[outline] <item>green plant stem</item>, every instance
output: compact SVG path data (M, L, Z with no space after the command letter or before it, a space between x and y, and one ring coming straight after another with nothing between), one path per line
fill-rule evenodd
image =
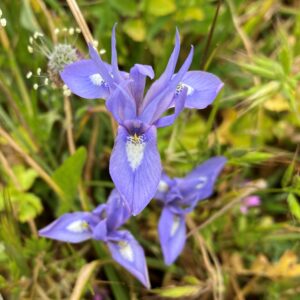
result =
M113 267L113 266L105 264L103 267L105 273L109 281L114 282L111 284L111 288L114 295L114 299L119 300L129 300L129 296L126 292L124 288L121 284L116 285L113 283L117 282L121 282L115 271ZM106 259L108 256L102 245L100 243L93 241L93 245L95 250L101 259Z
M8 56L9 61L12 71L14 75L22 97L29 116L33 116L33 109L31 101L24 82L20 71L14 55L14 51L12 49L7 35L5 30L1 29L0 30L0 39L3 46Z
M215 28L216 24L220 9L222 1L223 0L219 0L217 4L217 6L214 17L209 33L205 47L203 56L202 61L200 68L201 69L202 69L207 65L206 62L210 45L211 43L212 38Z

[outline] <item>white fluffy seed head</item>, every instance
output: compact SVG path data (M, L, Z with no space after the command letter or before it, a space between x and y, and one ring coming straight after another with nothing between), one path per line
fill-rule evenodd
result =
M41 70L42 72L41 68L37 68L37 71L36 72L39 77L41 74Z
M33 89L36 90L40 87L39 86L36 82L33 86Z

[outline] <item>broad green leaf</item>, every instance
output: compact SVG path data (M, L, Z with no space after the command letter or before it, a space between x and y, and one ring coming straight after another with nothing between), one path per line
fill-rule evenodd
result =
M204 14L202 10L200 8L196 7L188 7L177 11L176 14L176 18L177 20L183 22L194 21L202 21L204 18Z
M31 193L23 193L25 194L20 194L20 198L18 200L18 208L17 206L18 214L18 218L20 222L25 222L34 219L37 215L41 213L43 209L40 199L35 195Z
M68 206L71 206L72 201L77 192L77 188L81 175L82 171L86 158L86 151L84 147L80 147L74 154L66 159L60 167L56 170L52 176L53 180L60 186L63 191L65 195L65 199L69 203Z
M110 0L109 3L112 7L116 9L121 15L126 16L131 16L131 17L136 15L138 10L137 3L135 0Z
M297 199L294 194L290 193L288 196L287 200L289 205L290 210L294 217L298 219L296 220L300 220L300 205Z
M163 16L167 15L176 11L176 7L175 2L174 0L147 0L146 3L147 12L155 16Z
M38 174L35 170L31 169L24 169L26 168L22 165L17 165L13 167L13 169L14 173L21 187L22 191L26 191L30 189L32 186L35 180L38 176Z
M138 42L140 42L144 40L146 35L146 32L144 23L141 19L138 19L134 20L130 20L126 21L123 27L125 33L129 36L134 40Z

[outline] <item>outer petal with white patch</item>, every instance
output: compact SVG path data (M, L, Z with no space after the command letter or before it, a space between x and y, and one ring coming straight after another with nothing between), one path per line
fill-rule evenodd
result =
M148 273L144 251L143 249L135 239L130 232L124 230L116 232L111 238L108 238L108 246L112 255L113 259L121 265L128 271L138 279L146 288L150 288L149 276Z
M173 214L167 205L163 210L159 222L158 229L159 233L159 237L164 259L166 265L171 265L175 261L182 251L184 247L186 239L186 235L185 216L184 214Z
M161 175L161 176L157 190L156 194L155 195L155 199L159 200L165 203L166 205L167 201L167 195L169 192L172 186L174 186L175 182L173 179L172 179L163 171Z
M184 201L183 206L184 204L193 206L199 201L209 197L213 192L214 185L217 178L224 166L227 160L225 157L220 156L218 157L214 157L206 161L202 164L197 167L184 178L180 179L177 179L179 189L183 197Z
M77 212L73 213L68 213L63 215L59 218L44 228L39 231L39 235L48 238L66 242L74 243L78 243L92 238L92 229L96 226L99 221L99 218L91 213L85 212Z
M161 165L159 153L157 149L156 132L156 128L152 126L144 133L138 136L136 135L130 135L124 127L119 126L118 133L110 160L110 174L118 190L126 202L133 215L140 213L155 195L161 174Z
M188 71L182 79L181 87L187 87L187 96L186 100L185 107L189 108L193 108L202 109L206 107L212 103L216 97L223 86L223 82L216 76L210 73L201 71Z
M69 89L75 94L83 98L90 99L102 98L105 99L109 96L109 90L107 85L104 79L100 74L96 64L91 60L81 60L65 67L63 71L60 74L62 79Z

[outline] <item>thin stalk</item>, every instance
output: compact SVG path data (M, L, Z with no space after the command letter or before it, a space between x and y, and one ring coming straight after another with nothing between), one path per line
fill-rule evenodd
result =
M67 141L70 154L72 155L75 153L76 149L73 132L73 124L72 109L70 99L68 96L64 96L64 105L65 117L66 121L65 123L67 135ZM80 198L81 205L83 210L89 210L90 206L84 189L84 185L81 179L78 186L78 190Z
M3 81L0 81L0 89L2 90L6 97L8 101L10 106L12 107L15 112L15 113L23 128L25 128L28 133L33 144L35 148L35 150L39 149L38 143L37 142L35 138L31 129L27 123L20 110L16 102L13 97L10 93L9 89L6 86Z
M257 190L260 189L258 186L250 186L241 191L240 195L235 198L230 202L220 209L208 219L201 224L191 230L187 235L187 237L189 237L195 233L203 229L225 214L228 211L236 205L240 203L242 199L252 194Z
M66 0L69 7L79 27L80 28L87 43L92 44L94 43L94 40L90 31L85 20L77 3L76 0Z
M125 288L120 284L116 285L112 284L110 284L114 297L114 299L119 300L129 300L128 294L126 292ZM106 275L109 281L114 282L120 282L120 281L112 265L103 265L103 268ZM93 245L95 250L99 256L103 259L106 259L108 256L106 252L101 245L97 242L93 241Z
M5 30L2 28L0 28L0 40L8 56L9 62L14 75L22 97L29 116L33 116L33 109L31 101L24 82L22 77L14 55L14 51L12 49L7 35Z
M64 194L60 187L56 184L50 176L42 169L38 163L34 160L21 148L19 144L17 144L14 140L4 129L0 127L0 136L2 136L15 151L20 154L21 157L27 162L29 166L31 166L39 175L60 197L64 198Z
M76 149L73 134L73 129L72 110L70 100L71 99L67 96L64 96L64 102L65 120L65 124L67 135L67 141L69 149L69 151L71 155L75 153Z
M51 15L48 10L44 2L45 1L40 0L36 0L41 9L47 20L47 25L48 25L52 40L55 43L57 43L57 37L55 33L55 28Z
M0 150L0 162L4 170L11 179L13 183L18 190L21 190L21 186L18 180L10 166L9 162L6 159L3 153Z
M217 20L219 13L219 12L221 6L222 0L219 0L217 6L214 17L209 33L205 47L203 56L202 61L200 68L201 69L203 69L205 67L206 63L206 61L209 49L213 35L215 28Z

